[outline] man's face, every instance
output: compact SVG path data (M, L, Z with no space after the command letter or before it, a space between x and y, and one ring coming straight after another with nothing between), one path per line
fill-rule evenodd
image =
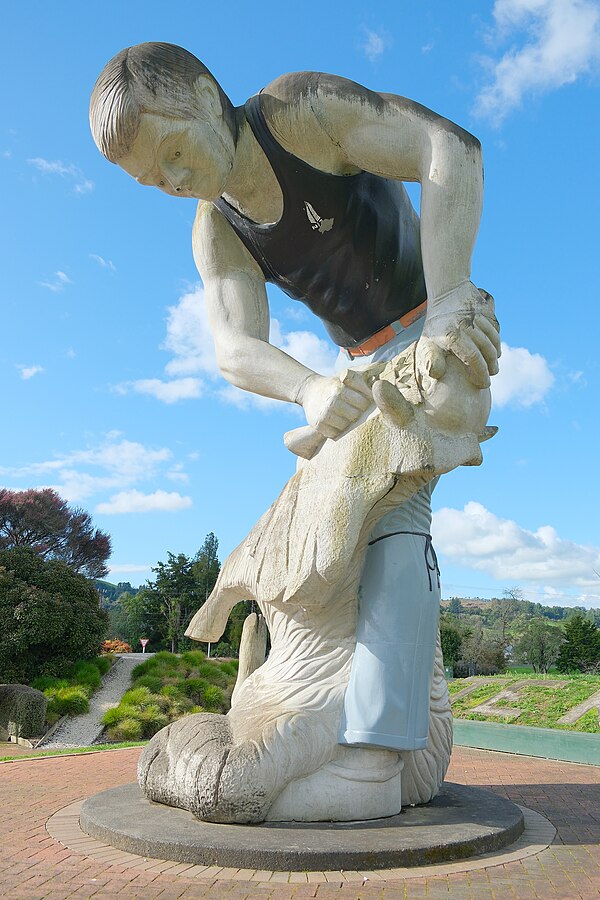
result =
M215 200L221 195L232 167L235 150L233 138L222 116L212 116L208 121L171 119L145 112L141 117L139 132L129 153L117 160L117 164L142 184L157 187L169 195L209 200Z

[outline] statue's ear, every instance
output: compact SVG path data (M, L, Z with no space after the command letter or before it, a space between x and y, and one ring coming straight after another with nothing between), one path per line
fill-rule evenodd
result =
M194 83L194 89L199 108L206 110L209 115L222 116L222 106L218 88L216 84L210 76L206 75L200 75Z

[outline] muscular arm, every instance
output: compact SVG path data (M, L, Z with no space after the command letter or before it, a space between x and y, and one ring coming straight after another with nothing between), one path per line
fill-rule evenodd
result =
M344 384L338 379L319 376L269 342L269 310L264 278L257 264L221 215L211 204L200 203L194 226L193 237L194 257L205 286L205 300L219 367L224 377L238 387L268 397L297 403L303 406L309 423L318 428L325 437L334 437L359 415L370 401L370 393Z
M428 300L428 311L424 334L442 349L452 351L470 367L473 379L481 388L489 384L489 374L496 372L499 343L495 327L489 323L474 323L470 311L476 290L469 280L471 257L480 220L483 190L483 173L479 141L469 133L419 104L395 95L379 94L339 77L313 73L285 76L268 87L264 103L269 122L277 138L292 152L300 153L308 162L319 167L327 160L331 172L365 170L387 178L421 182L421 245Z

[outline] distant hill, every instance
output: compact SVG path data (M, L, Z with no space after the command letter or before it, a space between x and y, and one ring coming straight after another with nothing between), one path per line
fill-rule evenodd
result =
M499 605L510 603L513 607L514 614L529 618L541 616L553 621L560 621L566 619L576 611L582 612L595 619L596 624L600 626L600 608L587 609L580 606L572 607L555 605L549 606L521 599L493 598L473 598L454 597L441 601L442 612L451 612L465 617L472 616L480 616L486 625L490 619L490 624L497 618Z
M123 593L128 593L134 596L141 588L135 588L128 582L121 582L114 584L104 580L96 580L95 585L102 598L102 607L109 610Z

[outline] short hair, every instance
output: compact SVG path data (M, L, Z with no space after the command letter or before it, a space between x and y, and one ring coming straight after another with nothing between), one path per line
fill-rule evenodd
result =
M208 76L217 87L225 119L235 136L235 111L231 102L209 70L190 52L174 44L149 42L126 48L113 57L103 69L92 91L90 103L90 125L95 143L106 158L112 162L129 153L138 134L142 114L151 113L174 119L190 119L204 117L193 88L198 78Z

